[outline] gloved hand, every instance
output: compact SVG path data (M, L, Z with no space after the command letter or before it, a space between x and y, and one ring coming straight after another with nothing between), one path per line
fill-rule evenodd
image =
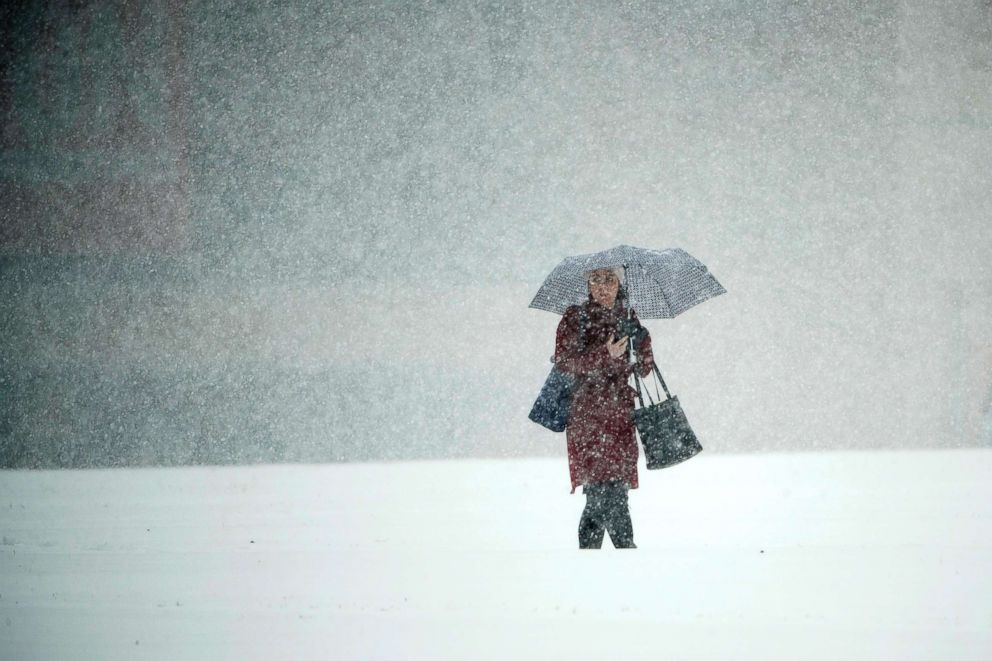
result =
M636 318L632 318L628 319L624 318L619 321L617 325L617 331L616 336L619 337L627 336L631 338L635 351L640 349L641 344L648 335L647 329L642 326Z

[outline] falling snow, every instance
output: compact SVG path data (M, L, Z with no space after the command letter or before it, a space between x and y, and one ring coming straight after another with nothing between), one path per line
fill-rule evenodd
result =
M684 250L699 259L728 291L676 318L648 320L654 356L707 451L690 465L644 474L634 518L643 558L667 568L659 548L703 555L711 542L787 560L791 572L816 572L824 560L839 582L851 554L880 558L891 551L877 531L892 510L838 511L850 528L831 539L831 517L800 507L786 518L769 495L766 539L752 536L717 506L699 511L711 538L642 527L681 499L657 497L669 474L724 466L760 471L773 456L780 485L790 484L788 456L814 462L865 456L882 473L886 460L916 449L949 472L935 496L963 526L986 532L960 548L926 547L924 563L968 598L932 587L950 610L919 620L934 593L902 586L908 620L888 610L862 649L826 647L845 659L923 655L883 633L937 627L942 658L981 658L990 641L972 619L989 600L987 580L969 592L941 555L981 572L990 540L971 466L987 466L992 429L992 5L983 0L867 2L503 2L45 1L0 7L0 470L0 649L32 650L58 603L88 604L85 589L56 580L34 583L34 563L95 556L85 580L104 575L103 551L165 556L175 541L190 558L235 538L208 527L165 535L170 507L209 508L209 494L192 504L164 485L121 531L90 535L67 518L65 498L102 515L101 509L174 471L179 483L222 465L288 489L294 467L348 477L358 509L378 517L393 501L411 508L442 472L467 510L537 535L561 521L567 536L547 542L570 547L573 522L541 510L570 507L564 440L526 419L554 352L556 314L527 308L547 275L564 257L625 245ZM333 624L391 631L368 609L386 608L385 618L428 618L427 630L451 629L466 592L422 610L372 581L314 603L350 613ZM908 571L943 511L917 490L931 475L918 466L885 482L902 525L895 561L908 581L928 579ZM415 513L446 523L402 532L411 576L427 565L429 550L479 548L493 535L438 507ZM529 595L519 621L577 612L575 634L603 617L636 624L658 603L647 593L597 609L573 591L574 599ZM808 615L825 627L872 627L876 613L839 614L839 602L791 611L770 597L763 604L791 627ZM318 494L296 504L299 527L277 533L278 548L292 546L299 528L346 546ZM118 605L98 599L99 617L113 618L117 608L172 613L188 598L150 582L133 594ZM366 504L364 471L389 473L385 461L403 467L405 490ZM473 489L459 466L486 466L518 489L504 501ZM548 495L530 500L522 476L553 461ZM701 628L712 640L749 622L731 609ZM157 649L149 619L128 632L128 653ZM819 529L822 554L806 553L789 533L796 524ZM714 550L713 561L741 567L760 585L766 565ZM815 482L823 497L851 485L841 470ZM477 563L497 568L515 548L505 538ZM262 550L274 536L247 524L238 529ZM535 575L558 565L553 554L522 561ZM747 480L727 501L752 498L762 486ZM292 591L261 593L269 613ZM187 584L203 609L218 593ZM704 565L685 566L706 585L716 586ZM495 617L505 604L491 597L484 612ZM734 657L714 641L711 658ZM874 534L862 547L852 529ZM37 624L34 638L13 622ZM625 580L649 575L628 566Z

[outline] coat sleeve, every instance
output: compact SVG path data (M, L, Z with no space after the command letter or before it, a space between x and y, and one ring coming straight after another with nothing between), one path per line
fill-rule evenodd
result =
M555 363L560 370L567 373L578 375L589 375L593 374L623 371L626 367L622 359L611 358L605 344L583 351L582 345L580 312L578 305L568 308L559 323L556 336L555 357Z
M637 359L636 366L640 377L645 378L649 376L653 370L654 362L652 347L652 341L649 333L647 334L641 344L640 350L637 353ZM629 371L632 373L632 369Z

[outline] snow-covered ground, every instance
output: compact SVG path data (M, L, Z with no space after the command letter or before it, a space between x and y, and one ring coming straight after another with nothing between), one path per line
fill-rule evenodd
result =
M992 659L992 451L975 450L771 455L703 455L667 471L641 473L642 486L630 496L638 550L577 551L574 529L585 498L569 494L564 459L0 473L0 659L593 659Z

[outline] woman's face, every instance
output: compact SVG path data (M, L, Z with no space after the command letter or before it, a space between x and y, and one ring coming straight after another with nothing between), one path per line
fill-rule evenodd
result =
M619 288L619 281L616 275L612 270L604 269L594 271L590 274L588 282L590 291L595 302L604 307L611 308L615 301Z

